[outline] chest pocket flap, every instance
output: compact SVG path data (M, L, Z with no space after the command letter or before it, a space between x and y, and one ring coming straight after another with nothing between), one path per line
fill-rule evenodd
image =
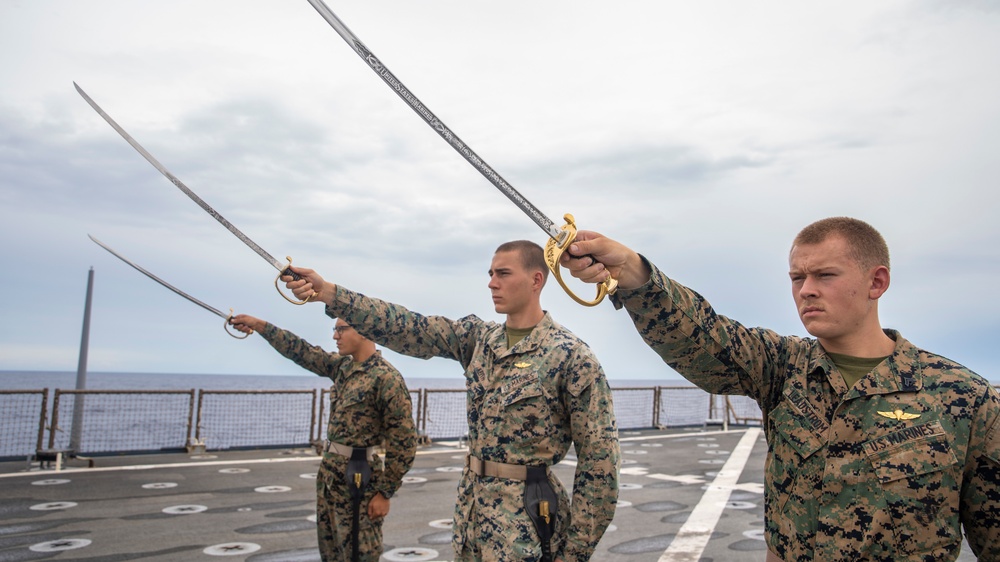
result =
M944 430L939 420L928 423L902 428L892 433L868 441L865 445L866 452L879 479L883 484L902 479L938 472L947 467L958 463Z

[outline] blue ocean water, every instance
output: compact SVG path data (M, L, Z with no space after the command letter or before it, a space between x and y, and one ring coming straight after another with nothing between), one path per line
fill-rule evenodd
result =
M90 452L165 450L182 448L188 438L207 439L209 445L220 449L310 442L311 435L322 435L324 420L311 416L314 411L313 391L330 387L329 378L311 375L224 375L88 372L84 388L96 391L141 391L123 394L114 392L80 397L86 413L80 420L81 449ZM72 440L76 423L73 415L77 398L64 398L61 403L54 402L55 389L72 390L77 388L75 371L0 371L0 391L37 391L48 388L49 402L42 447L66 448ZM408 378L409 390L454 390L458 393L434 393L434 399L414 401L415 417L420 417L428 437L454 439L466 432L464 378ZM35 451L42 406L38 399L16 392L0 402L0 458L22 457ZM614 404L619 428L648 427L653 423L653 387L668 387L691 386L674 381L610 381L617 391ZM706 417L706 405L684 398L668 417L675 423L698 423ZM197 390L197 424L190 426L195 394ZM253 411L254 423L247 423L246 411ZM207 390L214 398L202 405ZM418 416L421 405L431 413ZM231 391L267 391L259 394Z
M324 389L329 387L330 382L328 378L312 375L250 375L94 372L87 372L84 387L93 390L185 390L194 389L217 390L295 390ZM0 390L51 389L76 389L77 372L63 371L20 371L0 370ZM439 378L420 377L405 379L409 390L425 389L465 389L465 380L459 377ZM691 386L686 381L674 379L652 380L613 380L608 381L613 388L669 386Z

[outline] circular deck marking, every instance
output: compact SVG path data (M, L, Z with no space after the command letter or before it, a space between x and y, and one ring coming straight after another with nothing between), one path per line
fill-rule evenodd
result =
M703 453L710 455L729 455L731 451L719 450L707 450Z
M291 491L291 488L286 486L273 485L271 486L266 486L258 487L254 489L255 492L264 493L282 493Z
M698 443L697 445L698 447L709 448L715 448L719 446L719 444L715 443Z
M458 466L445 466L436 468L436 471L441 472L460 472L464 470L464 467Z
M264 553L260 553L249 556L246 560L248 562L320 562L320 555L316 547L306 549L302 549Z
M637 450L623 450L622 453L638 455L644 455L648 454L648 451L639 449Z
M609 524L605 532L612 532L617 531L617 526L613 524Z
M640 489L643 487L641 484L631 483L619 483L619 490L633 490Z
M226 468L218 470L220 473L227 474L239 474L246 473L250 472L250 469L244 468Z
M736 551L764 551L767 547L763 540L749 539L742 539L734 542L728 545L728 549Z
M76 549L89 546L93 541L85 539L67 538L34 544L29 547L30 551L42 553L50 553Z
M303 473L305 474L300 474L299 478L306 479L311 479L309 480L315 479L317 475L314 473Z
M174 515L184 515L202 512L208 510L207 506L199 505L195 505L180 505L164 508L161 512Z
M203 553L214 556L233 556L249 554L260 550L261 546L257 544L253 543L234 542L210 546L204 549Z
M453 537L453 530L448 529L421 536L417 539L417 543L425 545L451 545Z
M646 513L660 512L675 511L687 508L689 506L674 501L666 500L664 501L654 501L636 505L635 509L641 512Z
M41 511L61 510L71 508L79 505L75 502L63 501L65 502L49 502L30 506L30 510Z
M752 530L747 530L742 533L744 537L755 540L764 541L765 540L764 533L764 529L754 529Z
M453 523L453 519L440 519L429 522L429 526L433 528L442 529L452 529Z
M46 479L32 482L31 484L37 486L62 485L71 481L67 479Z
M638 461L633 459L622 459L621 462L622 465L638 464Z
M249 507L241 507L236 509L237 512L249 512L253 511L253 508Z
M717 465L721 465L725 464L725 460L719 459L702 459L697 462L704 464Z
M143 484L141 488L148 489L167 489L177 487L178 483L168 482L159 482L157 483L151 483Z
M404 476L401 480L402 484L415 484L428 482L426 478L414 476Z
M654 448L662 447L664 445L661 443L644 443L640 445L641 447Z
M188 458L195 460L199 460L216 459L218 455L202 454L200 455L193 455Z
M752 502L742 501L731 501L726 501L725 507L729 509L754 509L758 505Z
M438 552L434 550L420 547L399 547L384 553L382 557L391 562L416 562L429 561L434 559L438 556Z
M307 516L306 519L307 520L313 523L316 523L318 518L316 514L314 514Z
M619 508L629 507L632 506L632 501L622 500L619 499L617 502L616 507Z

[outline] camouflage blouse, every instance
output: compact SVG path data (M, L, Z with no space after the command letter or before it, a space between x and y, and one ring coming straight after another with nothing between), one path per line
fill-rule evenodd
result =
M821 344L811 338L785 337L763 328L749 328L716 313L700 295L670 279L651 264L651 282L633 291L619 291L612 301L628 310L640 335L666 363L702 389L713 393L746 395L755 399L763 410L769 450L765 467L766 539L770 549L787 561L811 560L850 561L955 560L961 548L963 526L970 546L981 560L1000 560L1000 397L986 380L959 364L913 346L895 331L885 331L896 343L894 353L849 390Z
M523 339L508 350L504 325L470 316L457 320L417 314L401 306L361 295L338 286L336 297L326 314L344 319L365 336L397 352L418 358L443 357L458 361L466 373L469 452L483 460L520 465L554 465L565 458L571 445L575 447L576 465L571 504L560 482L551 472L549 479L561 497L557 520L559 531L553 541L553 550L567 562L587 561L614 515L618 492L619 444L610 388L601 366L589 347L548 315ZM460 482L454 530L454 550L460 554L466 544L474 544L485 559L539 560L539 539L523 507L523 482L488 476L476 478L466 469Z
M261 334L278 352L315 374L330 378L333 382L330 397L330 412L327 440L354 447L367 447L385 444L385 471L377 471L371 486L388 499L401 487L402 479L414 462L416 447L416 436L409 393L401 374L377 352L361 364L354 363L351 356L340 355L310 344L289 331L267 324ZM339 457L331 460L332 453L324 453L324 468L329 469L335 464L346 466L346 459Z

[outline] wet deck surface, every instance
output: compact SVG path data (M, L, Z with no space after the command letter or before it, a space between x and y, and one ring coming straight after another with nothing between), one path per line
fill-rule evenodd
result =
M38 463L16 462L0 463L0 562L39 560L107 561L230 560L294 562L320 560L316 546L314 478L320 459L309 449L97 457L93 469L77 458L58 471L39 469ZM698 429L621 432L623 457L620 500L614 521L595 552L594 561L699 560L709 562L763 560L763 470L766 445L758 428L712 431ZM437 443L419 448L416 461L392 503L384 528L385 561L452 561L450 524L465 451L455 443ZM572 458L557 466L556 473L571 489L573 471ZM961 560L974 560L966 549ZM681 531L686 540L673 540Z

